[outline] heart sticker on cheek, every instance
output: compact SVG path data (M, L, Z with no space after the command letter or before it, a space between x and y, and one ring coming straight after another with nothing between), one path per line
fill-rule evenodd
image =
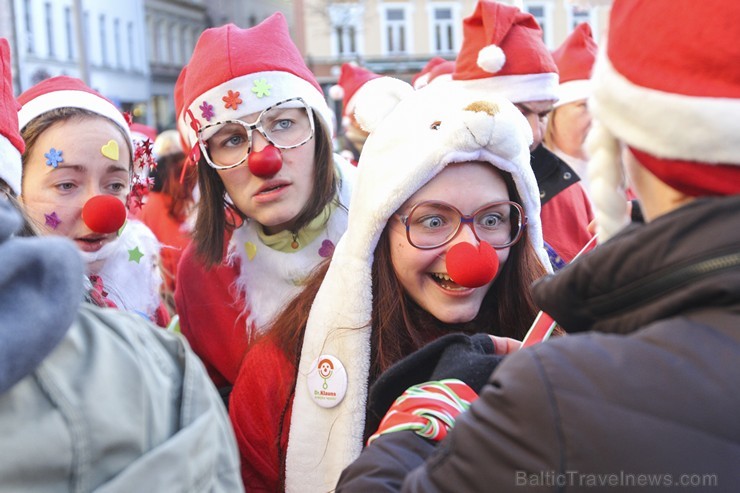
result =
M462 286L470 288L475 288L483 286L493 280L498 270L499 264L498 256L492 246L486 242L481 243L477 249L473 244L465 242L454 245L446 254L446 262L447 272L454 282Z
M106 144L101 147L101 152L103 156L116 162L119 158L119 148L117 142L113 140L109 140Z

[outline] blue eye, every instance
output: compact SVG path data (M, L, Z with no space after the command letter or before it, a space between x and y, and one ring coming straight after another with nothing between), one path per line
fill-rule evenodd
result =
M419 219L418 223L425 227L432 229L438 228L444 226L445 222L444 218L440 216L426 216Z

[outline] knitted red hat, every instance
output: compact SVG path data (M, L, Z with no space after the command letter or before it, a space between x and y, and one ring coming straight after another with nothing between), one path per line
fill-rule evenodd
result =
M463 21L464 34L462 46L456 61L456 66L452 78L456 81L461 81L472 89L479 89L503 96L515 103L557 99L558 70L549 51L542 40L542 32L532 14L522 12L516 7L487 0L479 0L474 13Z
M558 89L559 98L555 107L579 100L586 99L590 96L590 81L591 73L598 49L592 35L591 26L587 23L580 23L558 48L552 54L559 70L560 82Z
M58 76L40 82L23 93L17 98L22 107L18 112L19 124L21 130L33 119L45 113L58 108L71 107L89 110L111 120L119 126L131 141L131 134L129 126L120 110L109 100L96 91L90 88L80 79L66 76Z
M201 126L220 121L240 118L255 113L286 99L301 96L317 113L330 133L333 129L333 118L321 88L290 37L286 20L282 13L277 12L253 28L242 29L233 24L205 30L199 38L187 67L187 74L184 85L184 105L188 127L195 120ZM189 127L188 136L191 147L197 142L197 134Z
M0 37L0 175L0 179L4 180L16 194L20 194L21 176L22 172L21 155L25 150L25 145L20 135L19 131L17 111L20 107L13 96L12 77L10 66L10 50L8 40Z
M736 22L740 15L740 2L722 2L722 8L706 8L705 3L688 0L650 0L618 1L612 5L606 51L598 60L594 69L592 107L597 120L613 135L626 143L643 166L673 188L694 196L740 194L740 64L731 62L740 60L740 46ZM701 19L701 34L696 31L696 19Z
M345 116L350 114L354 107L352 99L356 92L362 88L364 84L374 79L380 78L382 76L375 73L354 63L344 63L341 68L341 73L339 78L337 84L330 88L330 97L335 100L343 100L343 115Z
M428 84L429 80L429 74L433 68L442 63L447 62L443 57L435 56L428 61L421 71L412 78L411 83L414 89L419 89L424 86Z

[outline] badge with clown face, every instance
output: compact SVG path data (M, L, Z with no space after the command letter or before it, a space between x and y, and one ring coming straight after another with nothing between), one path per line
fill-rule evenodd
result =
M324 354L317 357L311 367L312 368L307 378L309 395L318 406L326 408L334 407L340 403L344 397L347 389L347 375L344 366L339 359L331 355Z

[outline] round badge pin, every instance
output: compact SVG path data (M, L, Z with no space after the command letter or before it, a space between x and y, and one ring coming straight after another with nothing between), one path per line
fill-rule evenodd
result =
M346 393L347 387L347 374L344 366L339 359L334 356L326 354L322 354L312 362L311 369L307 377L308 385L308 389L310 396L317 405L324 408L331 408L337 406L343 399Z

